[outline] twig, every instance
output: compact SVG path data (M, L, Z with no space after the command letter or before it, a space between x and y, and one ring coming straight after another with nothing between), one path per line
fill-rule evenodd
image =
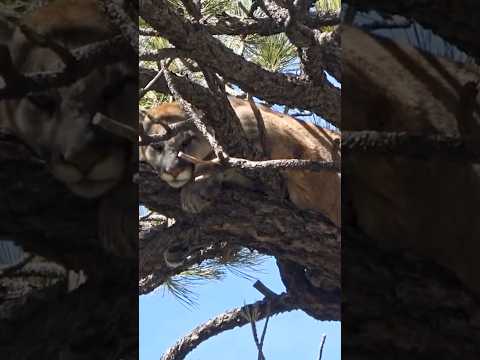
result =
M163 69L160 69L155 76L144 88L140 90L139 95L139 99L141 99L153 86L161 77L161 76L163 73ZM173 60L173 58L172 58L170 59L169 59L166 65L166 68L168 68ZM173 49L171 50L175 50L177 49ZM170 47L169 49L166 50L170 50Z
M267 149L266 140L266 134L265 123L260 111L254 101L252 96L248 92L247 94L247 99L254 115L257 123L257 127L259 132L259 138L262 149L263 155L264 158L268 158L269 156Z
M258 341L258 336L256 326L256 322L258 318L258 310L255 305L251 305L251 306L246 307L244 313L246 318L249 320L251 327L253 338L258 351L258 360L265 360L264 353L263 355L262 347L259 340Z
M192 125L185 121L180 121L175 123L167 125L163 123L160 124L165 127L166 133L161 135L151 134L146 134L142 126L139 127L139 135L140 139L139 146L153 145L156 143L164 141L169 139L184 130L191 127Z
M227 154L224 152L222 147L220 146L215 138L210 132L190 103L186 102L175 88L173 84L172 78L163 60L161 66L163 70L166 81L171 92L182 107L187 115L187 120L192 121L197 128L207 140L218 158L222 160L228 158Z
M258 280L254 283L253 287L259 291L261 293L267 298L274 298L278 296L278 294L277 294L271 290L259 280Z
M178 157L190 162L194 164L208 165L215 166L220 164L221 163L217 160L219 159L206 160L200 159L196 157L186 154L180 151L178 154Z
M142 89L140 89L139 94L139 99L143 98L143 97L152 87L158 79L162 76L163 72L163 70L160 70L150 82Z
M323 351L326 338L326 334L323 334L322 336L320 349L319 356L319 360L322 360Z
M256 307L258 311L257 315L257 319L264 319L267 315L267 308L270 308L269 315L277 314L288 311L294 310L298 307L293 304L293 299L284 293L271 300L264 299L253 304L246 305L240 308L237 308L221 314L194 329L187 335L180 339L162 355L161 360L179 360L183 359L194 349L200 344L210 338L230 329L247 324L249 321L245 316L246 311L251 307Z
M265 360L265 358L263 354L263 349L264 341L266 334L270 317L270 307L271 306L267 305L267 315L265 321L265 323L263 328L259 346L261 350L261 353L259 353L259 360ZM260 356L261 354L261 358Z
M96 125L113 134L117 136L128 140L133 143L137 143L138 139L138 132L133 128L110 118L100 113L96 113L92 120L92 124Z

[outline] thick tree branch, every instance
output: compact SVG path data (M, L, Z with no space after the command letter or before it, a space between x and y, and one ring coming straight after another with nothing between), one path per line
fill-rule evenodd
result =
M52 88L56 88L68 85L89 73L93 68L125 59L125 43L121 36L117 36L111 40L102 41L97 43L86 45L70 52L74 60L70 61L70 65L62 70L54 72L50 72L30 74L20 74L12 64L9 50L6 46L0 45L0 57L1 61L0 74L5 79L6 87L0 89L0 99L16 98L21 97L30 92L40 91Z
M297 273L296 280L287 282L287 289L292 296L298 296L301 308L317 318L321 316L319 310L319 299L323 297L328 298L325 292L338 291L340 284L340 245L339 230L319 214L308 211L301 211L273 199L245 190L221 190L222 201L216 201L213 207L193 217L181 213L178 192L169 188L152 175L139 177L148 180L140 183L140 197L144 205L151 209L177 219L177 223L171 228L149 228L140 232L140 278L146 278L151 274L157 272L170 271L162 261L165 251L173 244L189 244L190 250L216 243L220 240L257 250L263 253L275 256L281 261L285 261L289 264L297 264L298 269L308 269ZM174 270L179 273L183 267Z
M219 158L200 162L205 165L210 165L213 167L218 166L224 168L238 168L247 171L270 170L274 169L283 170L294 169L298 170L321 171L327 171L340 172L340 164L333 162L296 159L283 159L260 161L253 161L237 158L229 157L221 161ZM184 159L193 163L198 163L198 159L192 157L183 153L179 153L179 157Z
M171 74L174 85L184 99L190 102L197 107L201 107L201 105L209 102L211 98L211 94L208 89L185 78L172 74ZM156 76L158 72L152 69L140 67L139 74L140 86L144 87ZM154 90L164 94L169 94L170 92L165 78L162 76L151 86L151 90Z
M337 126L340 124L339 110L340 102L340 91L326 81L319 85L315 85L292 76L269 72L235 54L224 46L220 41L214 38L204 29L199 25L194 25L184 22L170 7L164 0L141 0L142 17L163 36L178 48L189 52L191 57L196 60L199 64L212 69L222 75L226 80L237 84L245 91L264 99L269 102L312 110Z
M270 18L263 18L253 19L249 18L241 19L233 16L223 15L223 16L209 19L202 23L209 33L213 35L250 35L257 34L263 36L273 35L278 33L285 32L285 28L284 24L275 21ZM325 13L320 13L313 17L309 17L305 18L305 25L311 28L318 29L325 26L331 26L338 25L340 21L339 12L323 12Z
M195 109L193 109L192 105L184 100L179 93L175 88L173 84L172 78L168 69L166 68L164 63L162 61L162 69L170 91L174 96L184 110L187 115L187 121L192 122L202 135L206 138L216 155L220 159L225 159L226 155L214 136L210 132Z
M439 157L451 160L476 161L480 160L480 138L467 139L457 136L411 134L404 132L389 132L359 131L355 132L345 131L342 134L342 152L346 152L362 153L387 154L404 156L421 159Z

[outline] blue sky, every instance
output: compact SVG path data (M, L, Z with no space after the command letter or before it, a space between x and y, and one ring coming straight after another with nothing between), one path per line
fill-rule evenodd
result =
M187 309L171 295L160 290L140 297L140 360L158 360L163 352L195 327L227 310L262 299L262 295L252 287L253 281L228 275L225 280L205 283L195 288L198 298L198 305L192 309ZM318 360L320 341L323 334L327 335L322 359L335 360L340 359L340 339L341 333L340 322L323 322L315 320L301 311L295 311L277 315L270 319L264 346L264 352L267 359L284 360ZM223 333L206 341L188 355L186 360L240 360L257 359L257 354L249 326L244 326ZM264 267L264 271L255 275L269 288L278 293L284 290L273 258L267 258ZM263 327L263 320L256 325L260 332Z

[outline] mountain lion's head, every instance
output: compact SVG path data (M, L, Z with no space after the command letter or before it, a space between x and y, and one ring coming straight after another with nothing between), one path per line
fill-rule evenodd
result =
M140 160L148 163L156 170L162 180L172 187L176 188L180 188L186 184L194 177L195 171L195 165L179 157L179 153L182 152L198 159L205 159L212 151L210 145L197 129L188 129L180 132L166 141L157 142L140 148ZM185 115L178 104L165 103L151 109L147 117L142 121L142 125L146 133L160 135L165 134L165 129L162 124L158 123L158 119L162 119L165 123L173 123L185 120Z
M137 59L127 51L124 58L109 64L100 64L86 75L63 87L34 92L21 99L9 100L0 100L0 127L5 127L23 140L41 157L46 160L53 175L65 184L73 192L83 197L98 197L112 188L122 178L131 153L131 145L125 140L115 136L92 123L95 114L101 113L118 122L134 127L138 95ZM74 51L87 45L110 39L117 34L92 0L76 1L58 1L38 9L23 18L20 23L36 33L65 48ZM42 72L61 71L65 66L57 52L48 47L39 45L19 27L15 31L9 45L10 51L15 68L21 73L28 74Z

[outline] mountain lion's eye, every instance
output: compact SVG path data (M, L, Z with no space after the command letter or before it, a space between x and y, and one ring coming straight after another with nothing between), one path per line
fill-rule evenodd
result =
M51 94L39 93L32 93L34 94L29 94L27 97L30 102L34 105L47 112L52 113L54 112L57 106L57 99L53 96Z

